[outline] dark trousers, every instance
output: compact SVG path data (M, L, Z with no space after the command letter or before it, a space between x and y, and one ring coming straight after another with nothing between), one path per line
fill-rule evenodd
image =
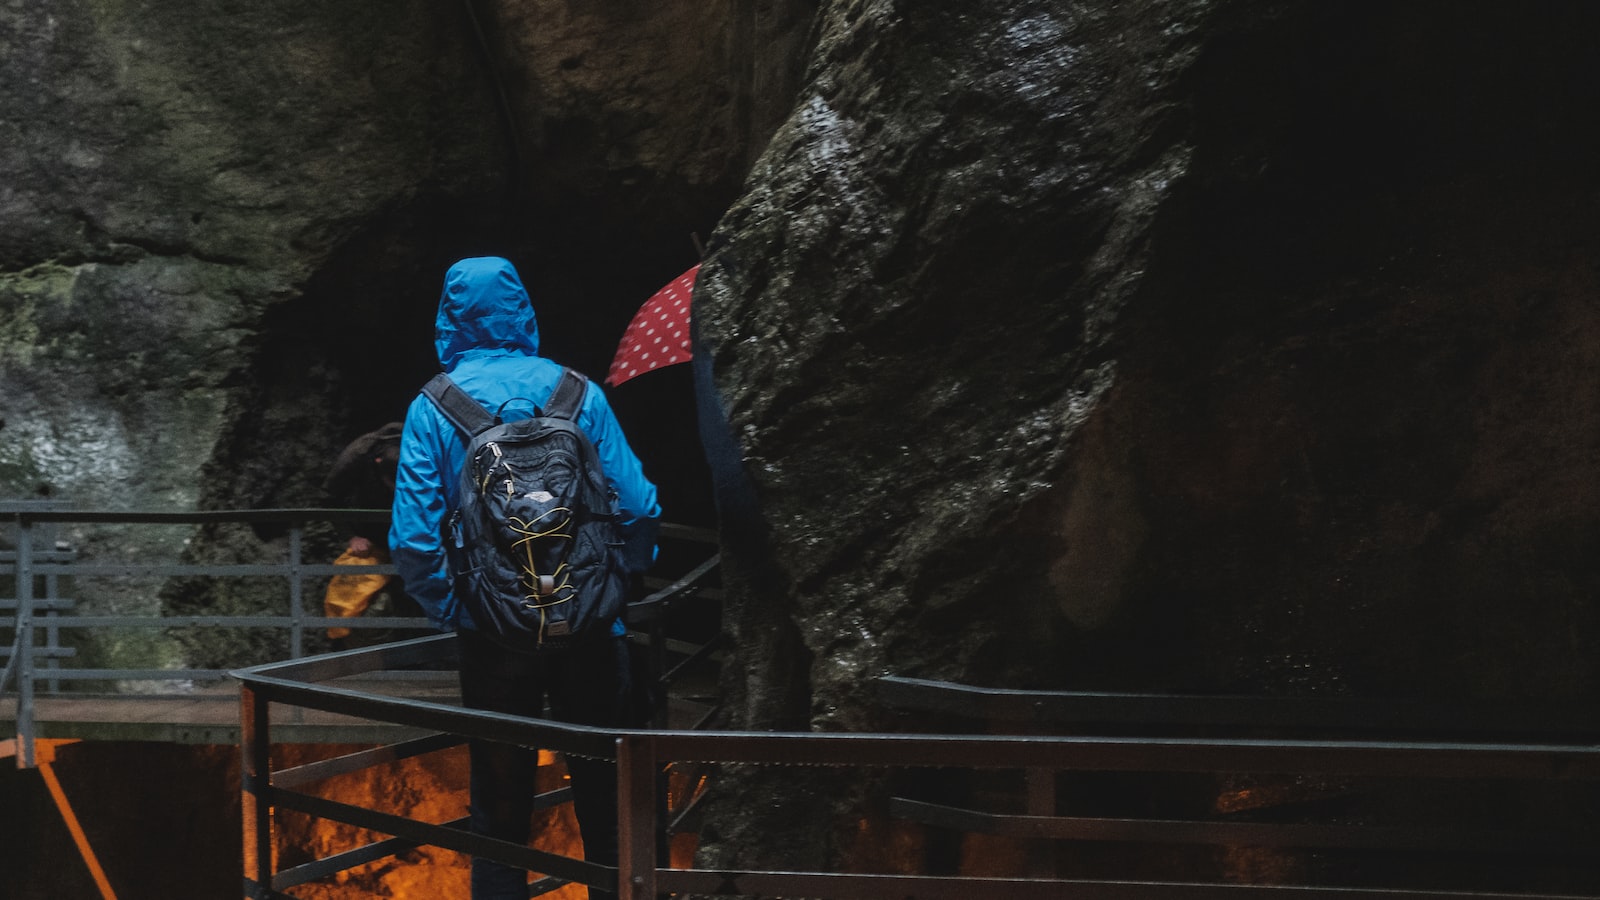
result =
M549 699L552 717L560 721L602 727L626 727L634 724L628 647L625 637L607 637L533 655L510 652L471 631L459 633L461 694L466 707L533 717L541 716L544 699ZM471 740L470 817L472 831L517 843L528 843L536 788L537 750L496 742ZM616 772L614 762L570 757L566 759L586 860L616 866L618 849ZM527 900L527 871L476 857L471 865L472 900ZM616 895L590 890L593 900Z

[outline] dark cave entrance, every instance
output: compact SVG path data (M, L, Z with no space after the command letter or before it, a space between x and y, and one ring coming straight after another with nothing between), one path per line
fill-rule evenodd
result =
M236 417L218 464L231 472L232 490L209 498L209 505L317 506L325 468L347 441L388 421L400 420L423 382L439 370L433 342L434 316L444 272L456 259L476 255L503 255L516 264L535 304L543 355L577 369L601 384L629 320L650 296L699 260L697 245L716 223L716 210L642 224L605 215L598 205L573 201L560 207L589 210L585 215L529 212L515 219L492 207L422 202L403 212L389 214L349 241L305 285L303 293L269 313L244 393L243 414ZM715 524L709 477L697 437L690 366L678 364L606 389L606 394L648 474L657 484L666 520L705 527ZM264 445L283 452L262 453Z

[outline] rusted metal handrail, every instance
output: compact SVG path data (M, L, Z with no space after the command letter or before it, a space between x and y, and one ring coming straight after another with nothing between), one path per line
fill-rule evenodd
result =
M290 663L271 664L239 671L247 738L243 748L247 846L246 896L265 899L332 869L324 864L283 873L270 871L272 809L289 808L344 821L351 809L288 788L305 780L269 770L267 705L275 703L366 717L462 737L502 741L617 760L621 853L617 868L600 867L462 833L458 823L430 824L357 812L360 823L409 842L436 844L619 892L623 898L654 898L658 892L858 898L1061 897L1069 888L1072 896L1124 900L1136 897L1217 898L1248 892L1321 900L1386 897L1428 900L1469 897L1531 900L1551 895L1242 884L1116 882L1049 878L987 878L816 872L671 869L656 859L657 775L665 763L687 761L768 765L1107 771L1301 773L1418 778L1488 777L1570 781L1600 780L1600 747L1592 744L1437 741L1288 740L1243 738L901 734L841 734L598 729L371 694L327 681L387 666L420 664L449 654L451 637L445 636ZM351 852L350 860L371 860L371 846Z

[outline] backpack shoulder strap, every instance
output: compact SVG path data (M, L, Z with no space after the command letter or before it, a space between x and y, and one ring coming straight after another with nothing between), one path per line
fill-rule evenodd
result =
M570 368L563 368L563 375L541 412L545 416L556 417L576 421L587 391L588 379L580 373Z
M494 424L493 417L472 398L459 388L447 374L441 372L424 385L423 392L436 406L466 437L471 438Z

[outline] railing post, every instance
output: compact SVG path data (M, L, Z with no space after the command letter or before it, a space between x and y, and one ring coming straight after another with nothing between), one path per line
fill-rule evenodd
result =
M18 606L16 620L17 650L16 668L17 686L17 763L19 768L32 768L36 765L35 752L35 724L33 720L34 687L33 632L34 576L32 554L33 537L31 524L25 516L19 515L16 520L18 525L15 577Z
M290 596L291 638L290 656L293 660L304 656L304 615L302 573L302 545L303 525L295 524L289 528L288 572Z
M1031 816L1042 818L1058 816L1056 782L1057 773L1053 768L1031 767L1025 771L1027 797L1026 802L1026 813ZM1028 867L1030 878L1055 878L1058 874L1054 843L1050 841L1036 840L1030 842Z
M669 705L667 701L668 686L663 682L664 674L667 670L667 651L664 618L664 614L652 623L649 635L651 659L649 676L654 682L650 687L650 696L657 699L652 708L649 727L657 729L665 729L669 727Z
M653 738L646 735L625 735L617 738L618 824L618 897L622 900L653 900L656 893L656 798L658 767L655 757Z
M272 809L268 705L248 684L240 684L241 726L240 738L242 822L243 828L243 896L251 900L272 897L273 857Z
M47 671L60 669L60 660L58 653L61 649L59 621L60 613L53 602L44 613L45 645L49 652L45 665ZM58 575L52 573L44 575L45 601L61 600ZM60 692L60 680L56 678L48 678L46 682L46 690L53 695ZM59 550L59 545L52 541L53 549Z

